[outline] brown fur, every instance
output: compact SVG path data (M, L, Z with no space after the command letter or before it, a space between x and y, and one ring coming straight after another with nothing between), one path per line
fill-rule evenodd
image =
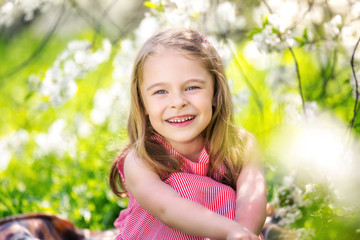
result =
M53 215L41 213L33 213L29 214L18 215L0 219L0 240L14 240L21 239L28 240L32 239L61 240L77 240L84 239L84 237L80 230L79 230L69 221L60 217Z

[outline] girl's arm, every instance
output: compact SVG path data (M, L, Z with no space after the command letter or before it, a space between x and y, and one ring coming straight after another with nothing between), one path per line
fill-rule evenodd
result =
M155 217L168 226L187 234L197 236L214 238L215 239L239 239L258 239L258 237L248 231L239 224L225 217L215 213L199 204L183 198L173 189L162 181L157 174L150 170L137 155L133 150L127 156L124 163L124 172L126 180L126 185L128 190L135 198L142 207Z
M266 192L265 179L260 166L256 163L251 162L247 164L242 170L238 178L237 183L237 194L236 201L235 220L243 226L248 229L252 232L258 235L260 234L264 224L266 216L266 202L267 204Z
M250 137L246 155L247 155L248 162L242 169L237 181L235 220L249 230L257 235L261 233L266 217L266 206L267 202L266 187L266 182L261 164L260 163L259 150L256 141L253 137Z

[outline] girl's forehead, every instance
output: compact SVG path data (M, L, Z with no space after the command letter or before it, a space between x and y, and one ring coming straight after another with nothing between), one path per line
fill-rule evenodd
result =
M148 56L145 60L143 66L142 77L149 72L155 72L158 74L165 73L169 72L169 68L170 70L175 72L181 69L185 71L194 72L205 71L210 73L209 69L205 65L201 58L199 56L195 56L190 53L186 53L177 51L172 49L167 49L163 48L157 52Z
M185 59L199 63L203 69L204 69L210 73L211 71L207 68L205 62L205 58L199 56L198 54L172 47L160 46L159 45L156 49L148 54L144 60L142 70L142 76L143 78L144 70L150 66L151 65L153 66L163 59Z
M160 55L175 54L183 57L188 58L192 60L196 60L201 59L198 52L194 51L187 51L179 47L164 45L157 45L154 49L147 54L147 57L145 61L150 57L155 57Z

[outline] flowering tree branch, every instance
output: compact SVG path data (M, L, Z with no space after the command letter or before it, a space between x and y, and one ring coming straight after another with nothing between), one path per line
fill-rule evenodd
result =
M300 73L299 66L296 56L291 46L288 46L288 48L292 56L294 61L296 74L298 82L299 93L301 97L303 112L306 119L306 114L305 101L303 93L302 84Z
M358 80L356 74L354 64L354 60L356 51L360 41L360 37L359 37L354 48L351 58L351 61L350 61L352 73L355 80L355 100L353 112L353 115L350 126L349 134L350 136L351 131L354 126L354 124L358 110L359 92Z
M330 80L334 78L334 74L337 61L337 54L338 56L337 50L334 50L333 53L333 62L328 64L331 65L330 73L329 71L328 75L326 70L327 68L328 67L322 68L322 73L324 77L324 81L322 85L322 91L320 95L321 98L325 97L327 89L327 85Z
M38 54L40 54L52 37L55 31L57 30L66 11L65 1L64 1L59 15L55 23L51 29L43 39L36 49L33 52L29 57L18 65L9 70L2 75L2 77L0 74L0 79L4 79L11 76L16 73L17 73L22 69L28 65ZM4 86L5 83L6 85L6 81L0 81L0 88Z
M100 31L102 23L108 14L108 13L117 1L118 0L114 0L107 5L102 11L101 17L97 23L95 27L95 32L94 30L93 38L92 42L95 43L97 37ZM117 27L118 27L115 23L111 22ZM100 7L102 6L97 6Z
M266 0L262 0L263 4L265 5L268 10L270 14L273 14L273 12L271 8L267 2Z
M262 102L259 97L256 90L247 77L244 73L243 69L238 58L232 49L233 60L234 58L236 65L238 68L240 72L244 79L245 83L250 91L252 95L253 96L257 106L262 116L263 114L263 107Z

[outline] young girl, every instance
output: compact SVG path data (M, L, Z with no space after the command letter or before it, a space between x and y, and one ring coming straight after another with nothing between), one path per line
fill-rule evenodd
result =
M128 124L129 143L122 151L112 166L110 177L110 184L115 194L122 197L126 192L129 198L128 208L122 211L115 223L120 232L117 239L258 239L266 216L266 193L264 176L258 162L258 151L253 137L244 130L238 129L233 125L231 97L221 60L213 46L198 33L187 29L163 31L148 39L139 52L134 64L131 87L131 109Z

